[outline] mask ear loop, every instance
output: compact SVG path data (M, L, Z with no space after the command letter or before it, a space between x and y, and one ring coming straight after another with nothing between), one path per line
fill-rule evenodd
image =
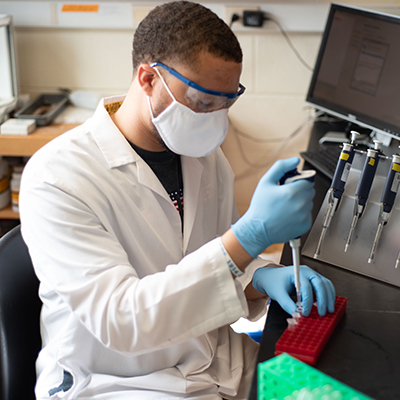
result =
M177 102L172 93L168 87L164 79L156 67L154 67L163 84L169 95L170 95L174 102ZM150 98L150 96L147 96L149 106L150 110L151 118L154 119L154 115L152 109Z
M152 109L151 103L150 100L150 96L147 96L148 103L150 111L151 118L152 120L154 119L154 115Z
M155 69L163 84L168 93L175 102L176 102L176 100L166 83L163 77L160 73L156 67L153 68Z

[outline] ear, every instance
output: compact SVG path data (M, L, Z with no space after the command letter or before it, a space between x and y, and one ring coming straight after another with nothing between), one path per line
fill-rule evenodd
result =
M158 79L158 75L150 65L146 64L142 64L138 67L137 76L138 82L140 86L147 96L151 96L154 88L155 79L156 80Z

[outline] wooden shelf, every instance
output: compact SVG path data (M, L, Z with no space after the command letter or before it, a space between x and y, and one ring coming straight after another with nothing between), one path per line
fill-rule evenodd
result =
M77 124L52 124L50 125L36 128L34 132L28 135L4 135L0 134L0 156L31 156L38 150L53 139L71 129L77 126ZM13 212L11 205L0 210L0 219L19 219L19 213Z
M12 209L11 205L9 205L9 206L5 208L0 210L0 219L19 219L19 213L14 212Z
M77 126L76 124L53 124L43 127L39 127L32 133L28 135L0 135L0 155L7 156L30 156L50 141L65 132Z

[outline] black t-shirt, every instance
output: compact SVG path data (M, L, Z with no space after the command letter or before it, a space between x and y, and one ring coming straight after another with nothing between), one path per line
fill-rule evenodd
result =
M131 146L150 167L161 182L180 215L182 222L183 227L183 183L180 156L169 151L155 152L148 151L140 148L130 142Z

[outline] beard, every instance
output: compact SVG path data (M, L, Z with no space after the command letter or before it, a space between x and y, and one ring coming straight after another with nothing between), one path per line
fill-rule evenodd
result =
M158 131L154 125L153 123L150 130L150 131L153 136L161 146L162 146L164 150L169 151L170 151L163 140L158 132Z

